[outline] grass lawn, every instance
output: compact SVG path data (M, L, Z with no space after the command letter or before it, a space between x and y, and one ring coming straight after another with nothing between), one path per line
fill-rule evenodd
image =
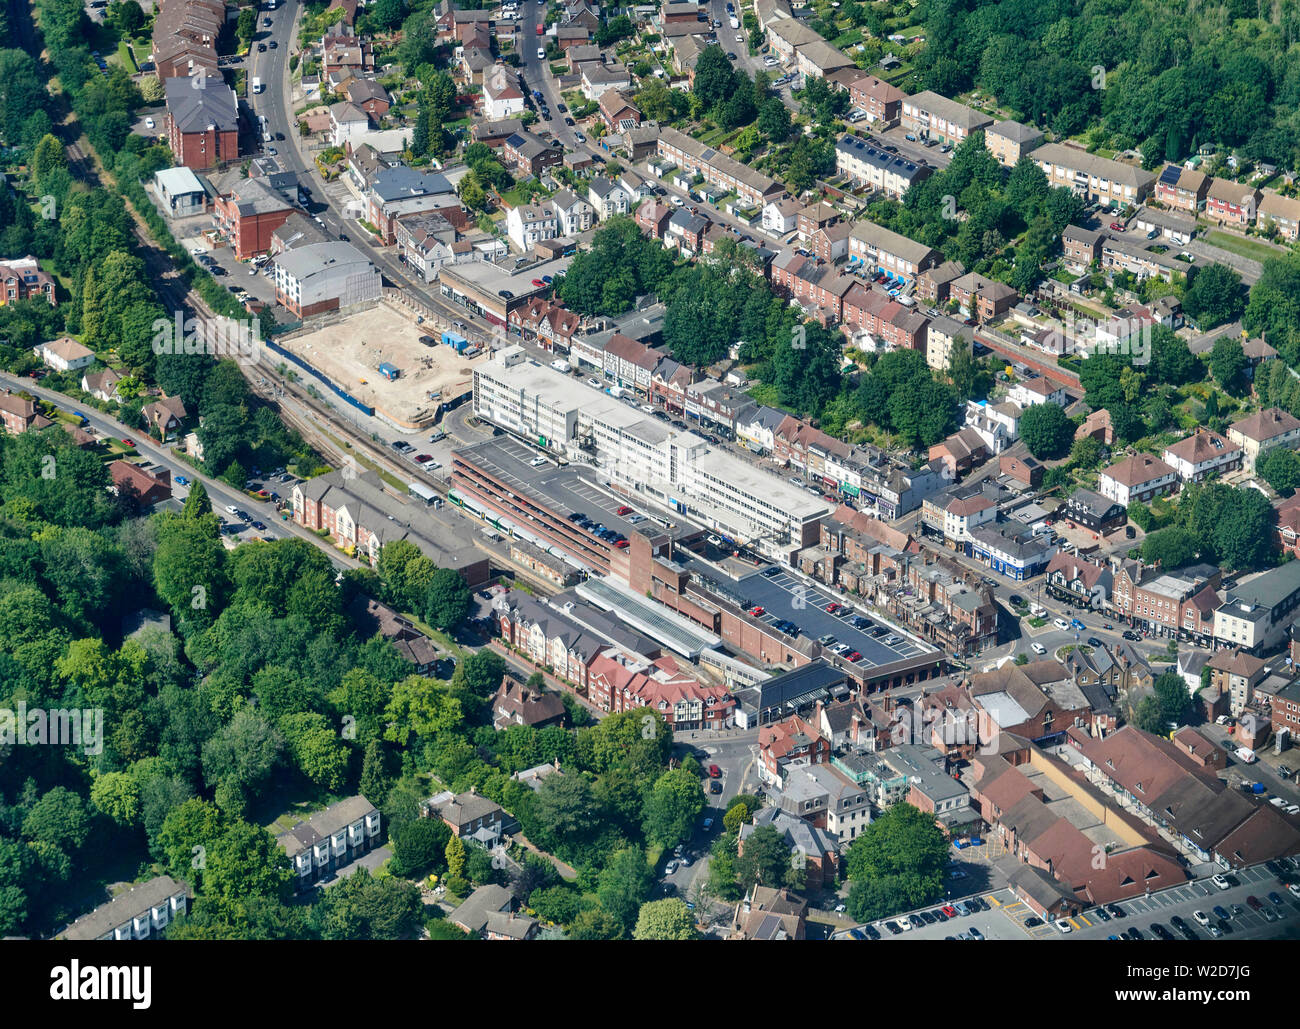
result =
M1059 268L1051 273L1051 278L1067 286L1073 283L1077 277L1067 270Z
M130 49L126 40L123 40L118 42L117 52L117 56L121 64L129 73L134 74L139 71L136 63L131 54Z
M1219 230L1211 230L1203 236L1206 242L1240 256L1259 261L1263 261L1280 256L1286 253L1285 249L1260 241L1242 237Z

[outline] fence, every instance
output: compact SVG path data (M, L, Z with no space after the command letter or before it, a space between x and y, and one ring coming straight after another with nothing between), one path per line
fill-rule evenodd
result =
M347 392L337 385L326 375L317 369L308 362L275 343L268 340L266 344L271 351L300 368L321 382L332 392L343 400L369 416L374 416L375 410L372 406L364 403Z

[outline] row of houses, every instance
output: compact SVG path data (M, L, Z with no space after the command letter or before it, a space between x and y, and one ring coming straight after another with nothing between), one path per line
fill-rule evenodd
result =
M1286 197L1272 190L1262 190L1252 184L1244 184L1206 174L1193 167L1168 164L1160 173L1155 184L1154 198L1172 209L1242 229L1252 225L1275 226L1283 237L1293 241L1300 237L1300 200Z
M587 701L606 713L646 708L658 711L675 730L728 728L733 724L735 701L725 685L704 683L657 644L588 607L560 599L561 607L512 591L494 598L493 613L501 639L585 695Z

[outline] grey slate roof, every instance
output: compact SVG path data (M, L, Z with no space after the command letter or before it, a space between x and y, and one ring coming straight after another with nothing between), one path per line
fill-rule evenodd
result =
M219 131L238 129L237 101L233 90L220 80L206 79L204 88L194 88L194 80L183 77L173 77L164 80L167 110L173 122L181 132L202 132L214 128Z

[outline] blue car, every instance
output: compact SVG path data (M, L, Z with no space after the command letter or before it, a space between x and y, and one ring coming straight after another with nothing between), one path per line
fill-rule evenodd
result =
M190 484L190 480L187 477L178 475L175 479L176 484L183 486L187 486Z

